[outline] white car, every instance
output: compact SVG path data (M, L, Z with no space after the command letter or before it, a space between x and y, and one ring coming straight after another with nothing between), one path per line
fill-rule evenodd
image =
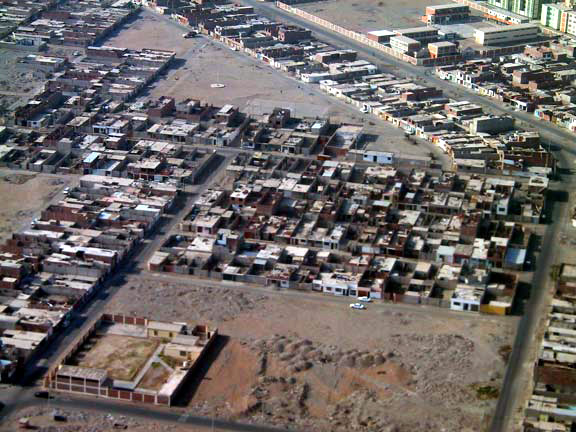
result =
M370 303L372 301L369 297L365 296L360 296L362 297L358 297L358 300L361 302Z
M348 306L353 309L362 310L366 309L366 306L360 303L353 303Z

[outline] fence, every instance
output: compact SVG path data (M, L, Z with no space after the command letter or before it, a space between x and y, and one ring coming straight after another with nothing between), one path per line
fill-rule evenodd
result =
M303 10L290 6L277 0L276 6L280 9L298 16L323 27L340 34L395 58L414 65L427 65L431 66L435 64L435 59L418 59L399 52L376 41L369 39L366 35L350 30L318 17Z
M45 388L74 393L93 395L100 397L160 405L170 406L171 402L171 397L164 395L159 395L155 392L146 393L141 391L136 391L120 390L87 383L85 379L81 383L58 376L58 371L60 366L66 364L80 349L85 343L96 331L102 322L110 322L133 325L146 326L148 321L146 318L128 316L121 314L103 314L100 318L96 320L72 346L72 347L61 356L52 368L51 367L44 377L43 384Z
M423 305L434 306L444 308L450 308L450 301L444 299L427 297L415 296L398 294L388 293L384 293L383 299L389 301L396 303L400 303L416 305Z

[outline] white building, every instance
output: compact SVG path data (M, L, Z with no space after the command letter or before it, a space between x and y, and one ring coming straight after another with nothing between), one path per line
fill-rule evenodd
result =
M485 294L485 287L481 286L476 286L464 284L458 284L451 299L451 309L458 311L466 311L479 312L480 308L480 305Z
M393 164L394 154L390 152L385 152L368 150L363 153L363 161L368 162L372 162L380 164L388 165Z
M483 46L490 45L508 45L532 40L538 37L540 33L540 29L538 25L526 23L528 24L509 25L511 26L480 29L475 30L475 42Z
M328 273L320 273L320 279L313 280L313 284L316 289L323 292L339 296L357 296L359 283L362 275L357 273L338 271Z

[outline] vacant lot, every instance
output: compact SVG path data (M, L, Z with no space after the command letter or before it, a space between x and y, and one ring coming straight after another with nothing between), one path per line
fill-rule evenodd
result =
M479 430L494 406L495 399L486 399L480 388L499 389L505 365L502 354L512 340L517 319L481 316L428 307L410 307L403 305L371 304L366 311L352 311L345 300L319 294L311 295L297 293L279 294L273 291L242 288L237 284L219 287L213 282L192 280L184 284L162 276L143 275L133 277L112 301L109 310L161 319L203 321L218 327L229 339L192 395L190 407L196 412L208 415L214 411L220 416L261 421L283 425L293 425L301 430L319 431L378 430L393 426L399 431L430 430L460 431Z
M0 208L0 241L9 238L13 232L17 232L29 226L34 217L52 201L65 186L70 184L72 178L45 175L8 170L0 170L0 200L2 204Z
M92 368L104 369L108 371L108 375L113 379L124 380L132 380L141 369L159 345L159 341L155 340L125 336L113 335L106 334L104 335L99 335L95 344L89 351L85 353L82 360L80 360L78 366Z
M332 22L356 31L363 32L386 29L388 30L426 25L420 21L420 17L424 14L426 6L450 3L445 0L327 0L318 2L302 4L298 7Z
M151 97L171 96L181 100L189 97L206 101L218 105L232 103L243 108L253 100L269 100L300 103L313 105L311 109L316 108L318 114L323 114L326 109L322 101L315 101L304 89L299 89L297 83L275 72L263 64L259 64L242 55L202 37L191 39L183 39L182 34L185 30L170 22L149 12L144 12L139 19L105 43L109 45L131 48L142 48L151 47L176 51L178 59L178 66L169 71L166 79L156 83L150 91ZM225 88L211 88L211 84L217 82L225 84Z

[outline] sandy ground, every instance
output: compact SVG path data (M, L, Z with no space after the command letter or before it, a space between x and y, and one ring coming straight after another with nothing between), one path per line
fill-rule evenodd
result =
M46 207L48 203L54 199L63 188L70 184L72 177L60 176L53 176L10 170L0 170L0 199L2 203L0 207L0 241L6 240L12 233L27 228L32 220L39 215L40 211Z
M129 380L133 379L146 363L155 350L160 345L158 341L146 339L115 335L101 335L93 347L87 352L85 352L83 360L79 361L78 366L90 368L97 368L106 369L111 378L122 380Z
M516 319L471 315L434 308L369 305L367 311L351 311L346 303L326 301L320 296L283 295L225 287L219 288L202 286L202 282L192 281L188 284L150 280L142 275L133 277L111 302L109 310L159 319L205 321L219 328L222 337L213 361L204 378L191 385L186 394L190 408L206 416L216 412L219 416L284 425L293 425L302 430L320 431L375 430L442 430L449 431L480 430L494 406L496 399L484 400L476 390L480 386L499 387L505 366L501 351L512 342Z
M419 19L424 15L426 6L450 3L445 0L328 0L298 5L298 7L332 22L355 31L364 32L384 29L388 30L421 26L426 25Z
M48 74L40 70L36 70L28 65L22 64L17 61L29 54L28 52L8 49L0 49L0 125L4 123L6 110L12 110L21 105L25 104L31 95L35 94L41 89Z

